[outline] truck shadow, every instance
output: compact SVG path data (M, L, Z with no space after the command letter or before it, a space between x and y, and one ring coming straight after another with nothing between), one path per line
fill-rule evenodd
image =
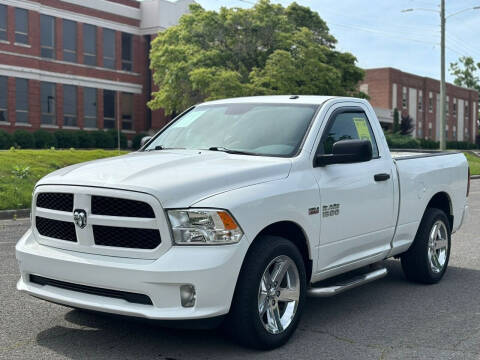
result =
M211 330L187 330L166 328L152 321L74 310L65 314L66 324L54 326L39 333L36 338L37 344L58 354L74 359L99 358L200 359L257 357L268 358L292 358L292 353L301 358L310 354L329 354L340 359L339 346L345 348L345 359L349 353L348 349L367 349L376 355L394 347L415 344L419 346L431 346L431 340L434 335L442 336L442 346L448 348L457 346L458 339L464 339L466 332L478 327L479 302L471 299L480 299L480 271L451 266L441 284L427 286L409 283L405 280L398 261L390 260L385 262L390 273L385 278L331 298L308 298L304 315L297 331L286 346L269 352L257 352L239 347L228 338L221 329Z

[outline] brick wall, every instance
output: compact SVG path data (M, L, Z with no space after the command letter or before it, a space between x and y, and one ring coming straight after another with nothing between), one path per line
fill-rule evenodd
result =
M380 108L393 110L394 106L398 109L400 113L405 112L412 116L415 115L417 126L416 135L420 137L430 137L436 139L437 117L437 95L440 91L440 81L403 72L394 68L366 69L366 75L362 84L368 84L368 93L372 106ZM449 102L449 112L447 115L448 133L447 140L451 141L457 139L460 131L464 133L464 141L474 142L474 137L471 130L474 124L476 117L473 113L472 106L473 102L478 102L478 94L476 91L456 86L452 84L447 84L447 94ZM458 130L458 108L459 98L469 102L469 117L465 116L464 127ZM417 94L416 101L417 112L412 114L413 109L409 109L410 99L410 88L416 89ZM407 90L406 109L403 108L402 97L404 86ZM396 105L392 104L393 100L393 84L397 85L397 96ZM432 92L433 98L433 110L429 112L429 93ZM453 115L453 107L454 99L457 99L457 114ZM420 110L419 103L420 90L423 93L422 110ZM431 136L429 136L429 124L431 124ZM456 127L456 135L454 138L453 128ZM468 133L465 133L465 128L469 128ZM420 127L421 133L417 132Z

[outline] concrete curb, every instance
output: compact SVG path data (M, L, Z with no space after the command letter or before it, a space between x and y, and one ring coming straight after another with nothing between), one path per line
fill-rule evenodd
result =
M7 220L19 218L28 218L30 215L30 209L19 209L17 210L1 210L0 213L0 220Z
M480 175L471 175L471 179L474 180L480 180Z

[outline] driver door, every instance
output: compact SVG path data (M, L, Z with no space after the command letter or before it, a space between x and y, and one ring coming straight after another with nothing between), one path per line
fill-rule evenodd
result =
M321 202L320 213L321 228L318 264L318 272L333 270L349 264L354 264L375 256L380 256L388 251L395 227L394 210L394 190L391 157L379 152L375 135L367 115L368 110L357 104L351 107L341 106L333 109L330 113L317 149L317 154L331 154L334 142L346 139L365 139L370 140L372 147L372 159L366 162L335 164L314 168L314 172L319 188ZM377 174L382 174L382 181L380 178Z

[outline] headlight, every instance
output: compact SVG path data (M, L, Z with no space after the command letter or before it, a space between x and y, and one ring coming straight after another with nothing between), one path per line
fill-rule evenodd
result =
M238 242L243 234L243 232L233 218L227 211L221 210L186 209L184 210L168 210L168 214L175 244L180 245L209 245L230 244Z

